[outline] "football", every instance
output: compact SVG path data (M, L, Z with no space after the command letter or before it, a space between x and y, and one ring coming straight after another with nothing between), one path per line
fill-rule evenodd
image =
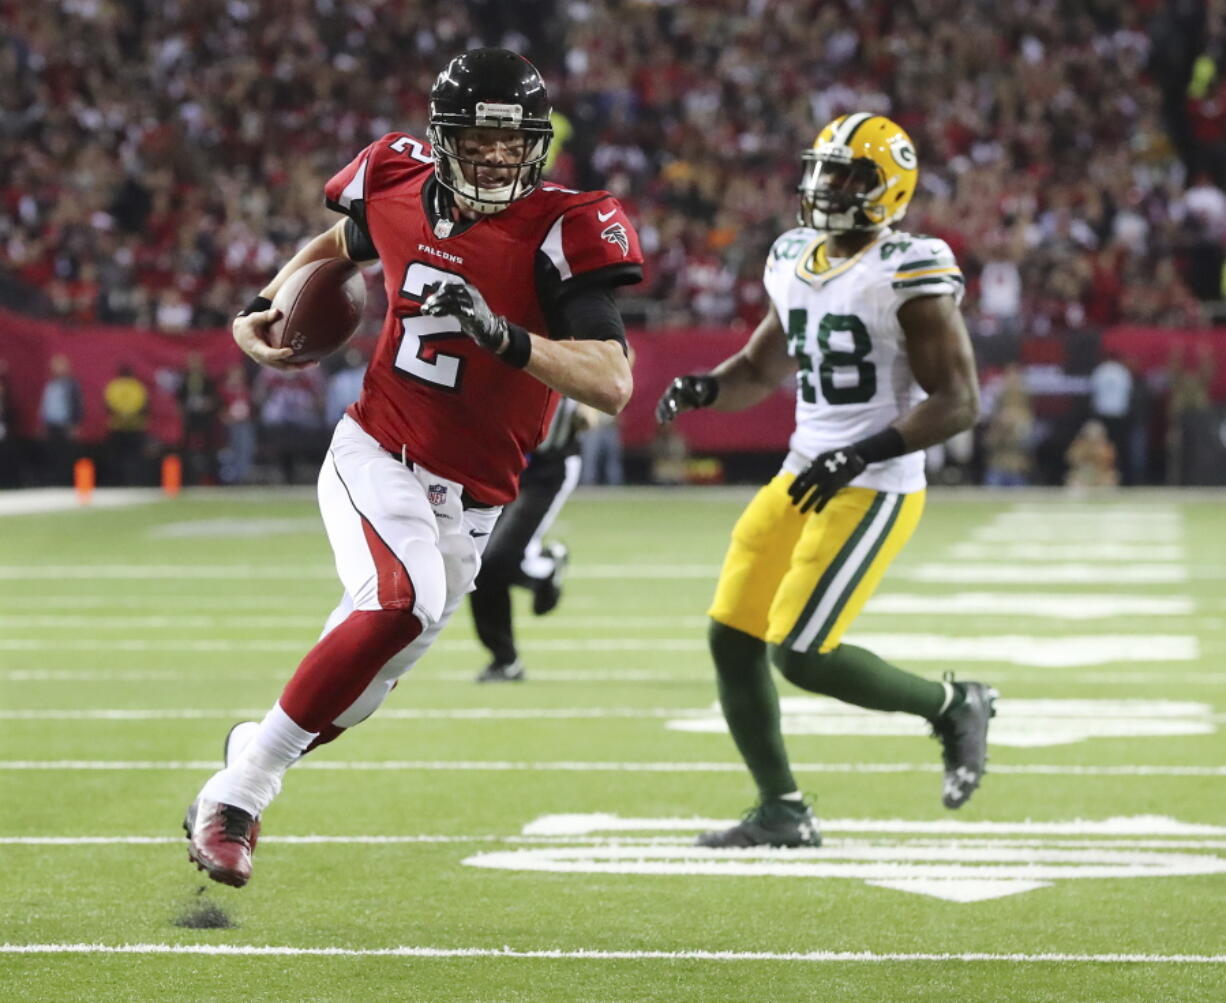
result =
M354 263L344 258L329 258L308 263L294 272L276 294L273 304L282 314L269 328L269 344L275 348L290 347L294 352L291 362L317 361L341 348L355 332L364 311L366 296L364 279Z

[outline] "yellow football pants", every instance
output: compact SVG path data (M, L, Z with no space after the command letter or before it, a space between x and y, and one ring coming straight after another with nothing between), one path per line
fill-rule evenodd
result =
M786 493L795 476L782 472L760 490L735 524L709 616L718 622L764 640L800 651L828 652L840 643L841 638L878 586L882 576L917 527L924 505L925 491L902 494L852 487L841 490L820 514L801 514Z

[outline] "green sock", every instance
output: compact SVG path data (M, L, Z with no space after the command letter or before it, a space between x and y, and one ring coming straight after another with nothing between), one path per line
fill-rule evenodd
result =
M798 652L787 648L772 646L770 658L787 679L802 689L829 696L857 706L884 711L900 711L932 719L938 716L946 702L947 693L944 684L917 676L895 667L868 650L847 644L842 644L828 653ZM955 688L955 703L959 694Z
M795 792L798 788L791 772L780 728L780 708L765 642L741 631L712 620L708 636L711 653L715 664L720 702L730 732L764 800Z

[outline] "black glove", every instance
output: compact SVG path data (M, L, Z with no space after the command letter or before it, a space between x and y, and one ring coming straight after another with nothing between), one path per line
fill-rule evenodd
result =
M421 313L436 316L454 316L458 318L462 331L479 345L498 355L502 355L510 342L507 319L493 313L478 290L471 285L460 281L448 281L443 283L427 298L421 309Z
M669 422L680 413L708 406L713 403L718 395L719 387L718 379L710 375L689 374L675 378L658 402L655 413L657 421L662 424Z
M819 454L796 478L788 490L793 503L798 506L802 513L812 510L821 512L834 495L863 472L868 464L853 445Z

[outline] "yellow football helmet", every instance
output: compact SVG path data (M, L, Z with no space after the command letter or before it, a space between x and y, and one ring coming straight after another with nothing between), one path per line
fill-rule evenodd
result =
M798 191L801 197L799 220L803 225L830 232L879 228L902 218L914 194L918 177L917 156L909 136L899 125L884 116L861 112L838 117L823 128L810 148L801 154L804 167Z

